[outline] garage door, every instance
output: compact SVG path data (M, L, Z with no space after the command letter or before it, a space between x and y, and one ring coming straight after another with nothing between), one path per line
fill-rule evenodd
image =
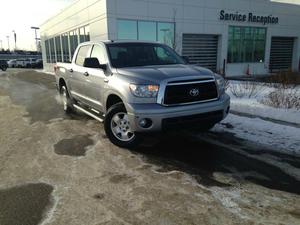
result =
M294 38L280 37L272 37L271 49L270 62L270 71L286 70L292 67L293 52L294 42Z
M191 63L195 64L199 64L199 65L210 69L216 72L217 66L218 42L218 36L216 35L191 34L183 34L183 44L182 55L185 56L189 57Z

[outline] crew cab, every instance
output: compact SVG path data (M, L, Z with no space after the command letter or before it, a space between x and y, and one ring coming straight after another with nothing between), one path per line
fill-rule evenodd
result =
M63 102L63 109L68 113L76 109L104 123L104 128L107 136L111 142L118 146L128 148L135 146L140 142L142 136L150 132L156 132L174 129L199 128L206 130L211 128L226 117L229 111L230 103L230 98L225 92L225 83L223 78L209 70L195 65L190 65L172 49L166 45L148 42L140 42L104 41L102 42L90 42L80 44L75 52L72 63L58 63L55 68L57 86Z

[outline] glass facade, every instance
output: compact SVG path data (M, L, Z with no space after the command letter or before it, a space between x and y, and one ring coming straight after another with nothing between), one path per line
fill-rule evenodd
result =
M118 34L118 39L129 40L137 40L138 38L138 32L137 25L137 21L127 20L118 20L117 24Z
M228 63L247 63L264 62L265 58L266 33L266 28L252 27L229 26L228 43Z
M118 35L118 39L122 40L134 40L153 41L157 41L169 45L170 47L174 47L175 39L175 24L173 23L160 22L150 21L145 21L127 20L119 19L117 23Z
M90 41L90 35L89 26L85 26L66 33L62 34L50 39L45 40L45 50L47 63L66 62L70 62L75 51L79 43Z
M51 62L50 51L50 49L49 40L46 40L45 43L46 57L46 62L49 63Z
M50 46L50 51L51 59L51 63L54 63L56 61L55 48L54 42L54 38L53 38L49 40Z
M150 41L156 41L157 39L157 33L156 28L157 30L156 23L154 22L149 22L139 21L138 24L138 38L139 40Z
M61 42L61 38L62 37L59 36L55 37L55 44L56 50L57 62L62 62L62 55Z

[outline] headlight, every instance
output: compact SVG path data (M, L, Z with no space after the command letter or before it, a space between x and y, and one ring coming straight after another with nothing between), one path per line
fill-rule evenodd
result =
M159 88L159 86L157 85L142 85L130 84L130 89L133 95L137 97L144 98L156 98L158 94Z
M223 77L217 74L215 74L216 81L220 95L223 95L225 92L225 81Z

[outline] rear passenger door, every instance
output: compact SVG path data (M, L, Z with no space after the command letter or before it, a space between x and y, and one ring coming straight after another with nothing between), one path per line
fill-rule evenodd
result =
M76 57L74 61L70 70L70 78L69 80L70 90L73 97L81 102L86 104L89 102L87 98L86 87L86 78L85 74L86 70L83 66L85 58L89 56L91 48L92 45L83 45L78 49Z
M89 105L93 107L95 109L101 111L99 112L103 112L103 94L104 86L108 80L107 81L108 77L106 75L104 70L100 69L89 68L85 68L85 72L89 73L87 74L89 75L85 77L86 84L87 86L86 90L86 94L89 100ZM91 52L90 57L93 58L97 58L100 64L107 64L108 62L105 46L100 44L95 44L92 49Z

